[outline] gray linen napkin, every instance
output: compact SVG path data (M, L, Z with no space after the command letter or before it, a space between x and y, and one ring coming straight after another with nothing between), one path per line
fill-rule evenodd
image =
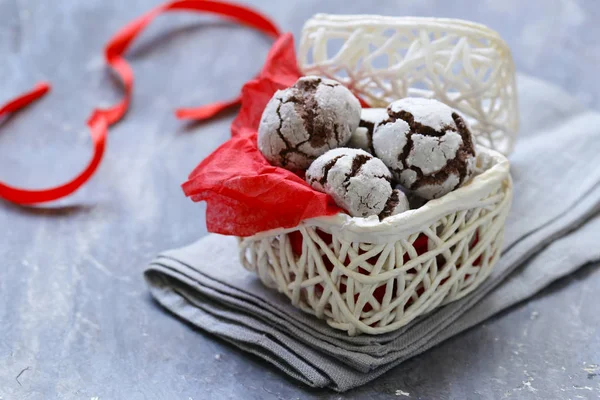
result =
M342 391L364 384L404 361L469 328L502 310L531 296L553 281L590 262L600 260L600 113L587 111L559 88L532 78L519 76L519 88L522 126L515 152L510 156L515 195L511 212L506 224L503 255L487 280L470 295L415 320L398 331L376 336L365 335L350 337L329 327L323 322L294 308L286 297L264 287L253 274L244 270L238 260L236 239L212 234L187 247L168 251L158 256L144 272L152 294L161 305L194 325L270 362L289 375L311 386L331 388Z

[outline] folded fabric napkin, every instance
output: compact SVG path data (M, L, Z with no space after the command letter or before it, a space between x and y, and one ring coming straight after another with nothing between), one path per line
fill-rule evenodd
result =
M519 76L519 89L522 126L515 152L510 156L514 188L514 202L506 224L503 254L489 278L473 293L415 320L400 330L377 336L363 335L351 337L330 327L324 322L294 308L286 297L264 287L254 274L244 270L238 260L236 239L212 234L187 247L164 252L155 259L144 273L153 296L168 310L198 327L270 362L289 375L309 385L344 391L371 381L391 368L508 307L531 296L554 280L572 272L586 263L599 260L600 211L600 113L587 111L561 89L533 78Z

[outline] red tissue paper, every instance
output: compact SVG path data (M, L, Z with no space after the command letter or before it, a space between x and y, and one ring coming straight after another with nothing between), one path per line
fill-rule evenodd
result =
M257 132L262 112L275 92L293 85L302 74L298 70L292 35L288 33L281 36L273 45L262 70L256 78L246 83L242 89L242 105L239 114L231 125L232 138L219 147L196 167L182 187L186 195L196 202L207 201L207 231L226 235L247 236L275 228L290 228L296 226L304 219L335 214L342 211L328 195L315 191L299 176L288 170L270 165L257 148Z

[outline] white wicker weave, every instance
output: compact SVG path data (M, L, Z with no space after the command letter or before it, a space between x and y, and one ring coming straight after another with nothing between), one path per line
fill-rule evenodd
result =
M344 83L373 106L384 106L392 100L410 95L436 98L459 110L469 120L478 142L478 174L466 185L417 209L379 221L377 217L353 218L345 214L310 219L291 229L277 229L240 239L240 257L245 268L255 271L264 284L286 295L296 307L326 320L329 325L353 335L361 333L380 334L400 328L415 318L439 306L458 299L475 289L489 274L501 251L504 223L510 207L512 191L508 159L488 146L505 154L511 150L518 125L514 69L509 50L497 34L482 26L461 21L418 18L396 18L369 16L338 16L318 15L306 23L300 44L299 61L303 73L330 77ZM328 54L328 44L336 39L342 43L333 54ZM382 55L387 60L382 67L376 65Z
M303 29L298 55L300 66L304 74L326 76L344 83L373 107L384 107L392 101L406 96L435 98L458 110L468 121L480 144L508 155L512 149L518 128L518 112L514 65L509 48L497 33L482 25L460 20L409 17L351 16L318 14L306 22Z
M488 275L500 254L504 223L509 210L512 196L512 187L507 159L499 153L480 146L478 160L480 168L486 169L468 184L415 210L411 210L380 222L375 218L352 218L345 214L306 220L293 229L278 229L240 239L240 256L243 264L248 270L255 271L265 285L277 289L289 297L294 305L327 321L332 327L347 331L350 336L359 333L379 334L394 330L438 306L459 299L476 288Z

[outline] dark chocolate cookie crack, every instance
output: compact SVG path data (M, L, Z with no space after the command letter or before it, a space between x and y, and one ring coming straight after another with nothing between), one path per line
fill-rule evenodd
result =
M445 126L439 131L433 128L415 121L414 116L410 112L403 110L395 112L388 108L388 112L391 117L383 123L392 123L399 119L404 121L409 125L410 130L406 135L407 141L403 149L402 153L398 155L398 160L403 166L405 170L412 170L416 175L416 179L407 189L412 190L418 181L418 186L435 185L442 185L451 175L455 175L459 177L459 186L463 183L467 174L467 157L475 155L470 133L463 119L455 112L451 113L457 127L457 130L450 126ZM458 149L454 158L447 160L446 165L443 170L427 175L425 175L419 167L413 165L409 166L405 161L414 147L413 134L419 134L426 136L437 137L439 142L448 131L456 132L460 135L463 143ZM400 173L399 169L395 169L395 173Z
M280 151L279 154L282 160L283 167L285 167L289 161L288 158L289 154L294 153L300 154L307 158L314 158L299 149L302 144L306 143L306 141L301 142L294 146L285 138L281 131L283 123L283 119L280 113L280 110L282 105L290 102L295 103L291 98L286 101L281 100L283 99L278 99L279 103L276 109L276 113L279 120L278 128L277 126L276 130L277 134L284 144L286 148Z
M392 215L392 213L396 207L399 203L399 193L401 193L397 190L394 190L388 199L384 208L378 216L380 220L382 220Z
M327 145L330 149L329 141L329 137L327 124L319 117L319 105L315 97L319 85L334 87L336 85L324 84L320 78L316 78L299 81L291 88L295 89L293 97L298 100L294 101L296 111L302 120L306 131L309 137L308 140L312 147L318 148ZM339 141L338 129L335 129L335 133L336 141Z

